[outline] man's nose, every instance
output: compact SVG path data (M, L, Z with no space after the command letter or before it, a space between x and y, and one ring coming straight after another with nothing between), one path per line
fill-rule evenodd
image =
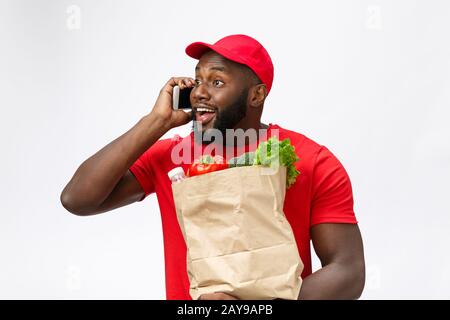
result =
M192 98L194 103L197 102L205 101L209 100L210 97L208 89L205 84L199 84L192 90L191 100Z

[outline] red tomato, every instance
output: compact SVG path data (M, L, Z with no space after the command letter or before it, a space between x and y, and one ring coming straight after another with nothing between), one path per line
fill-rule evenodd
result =
M228 165L225 159L221 156L215 156L214 158L208 155L207 155L200 158L200 160L195 160L188 170L188 175L190 177L199 175L211 172L227 169Z

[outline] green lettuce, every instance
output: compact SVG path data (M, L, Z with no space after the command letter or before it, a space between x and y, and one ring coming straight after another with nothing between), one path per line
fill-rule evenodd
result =
M299 160L295 152L295 148L291 144L289 139L285 139L280 142L277 137L272 137L265 141L260 143L257 148L255 152L254 160L253 165L260 165L272 167L279 166L285 166L287 169L287 175L286 184L287 188L294 184L297 178L300 173L295 166L295 162Z
M247 152L238 157L231 158L228 162L229 167L233 167L250 166L254 164L255 153L253 152Z
M287 174L286 185L288 189L293 184L294 184L300 172L295 168L295 162L299 160L295 152L295 148L291 144L289 139L285 139L281 142L275 137L271 137L266 141L259 144L255 152L247 152L238 157L232 158L228 161L228 167L236 167L256 165L261 165L270 167L281 166L285 166L287 169Z

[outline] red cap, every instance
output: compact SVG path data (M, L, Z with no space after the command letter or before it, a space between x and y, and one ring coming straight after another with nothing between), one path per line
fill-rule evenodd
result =
M269 93L273 82L274 70L271 58L266 50L258 41L251 37L246 35L239 34L224 37L212 45L202 42L195 42L186 47L186 53L191 57L199 60L205 52L210 49L216 52L226 58L233 61L248 66L257 75L261 82L265 84L267 89L267 93Z

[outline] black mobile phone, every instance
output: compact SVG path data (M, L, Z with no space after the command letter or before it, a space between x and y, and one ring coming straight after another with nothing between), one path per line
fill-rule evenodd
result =
M192 107L190 101L190 94L193 88L193 87L190 88L180 89L178 85L173 88L173 108L174 110L181 109L192 109Z

